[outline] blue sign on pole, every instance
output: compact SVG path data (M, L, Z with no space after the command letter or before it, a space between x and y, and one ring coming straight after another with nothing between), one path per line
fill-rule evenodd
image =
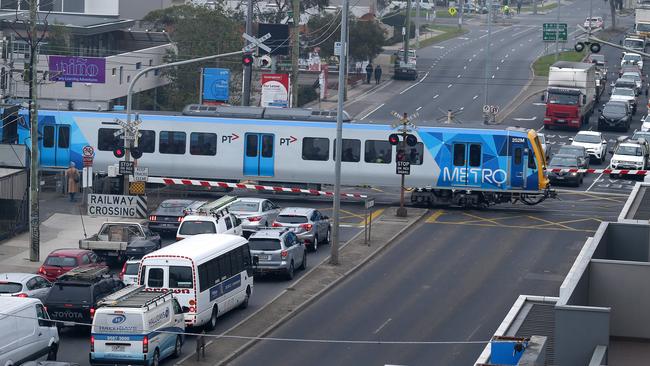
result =
M229 90L230 70L221 68L203 68L203 80L202 101L218 101L227 102L229 99Z

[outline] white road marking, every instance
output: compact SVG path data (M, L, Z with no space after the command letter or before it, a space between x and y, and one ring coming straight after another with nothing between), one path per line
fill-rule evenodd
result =
M500 68L498 65L496 68L497 72Z
M481 38L487 37L487 34L479 37L477 38L479 39L483 39Z
M537 119L537 116L532 116L534 117L526 118L513 118L513 120L518 121L533 121Z
M380 327L376 329L373 333L376 334L389 323L392 319L390 318L388 318Z
M522 31L512 34L512 37L515 37L519 35L527 32L531 30L530 28L528 29L526 29Z
M599 180L603 175L603 173L601 173L592 183L587 189L585 192L587 192L591 189L593 188L593 187ZM609 168L609 167L610 166L606 167Z
M506 53L505 58L508 58L509 56L509 54L507 54Z
M513 48L512 47L511 52L514 52L515 50L515 48Z
M372 110L361 118L359 119L362 120L366 118L378 110L386 104L384 103L381 104Z
M429 72L427 72L418 82L410 86L399 93L401 95L408 91L409 90L423 82L425 79L429 74Z
M471 57L468 61L468 62L472 62L472 61Z
M473 100L476 100L478 97L478 95L475 95L473 98Z
M476 54L473 54L472 57L475 58L476 56Z
M503 59L499 62L504 63L504 59Z
M463 69L466 70L467 68L467 66L464 66Z
M546 104L544 103L538 102L534 102L536 103L532 103L533 105L538 106L546 106Z
M439 94L437 94L432 98L434 99L438 98Z
M433 46L433 48L442 49L446 48L443 46Z
M418 111L424 107L421 106L417 108L416 111Z
M459 74L458 73L457 78L460 78L461 76L461 74Z
M493 76L490 78L494 79L495 77L495 75L491 75Z
M537 132L539 132L543 130L544 129L544 125L541 126L541 127L537 129Z
M453 84L449 84L448 87L449 88L451 88Z

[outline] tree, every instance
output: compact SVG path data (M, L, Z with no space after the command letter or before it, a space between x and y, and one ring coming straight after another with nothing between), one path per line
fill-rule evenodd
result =
M382 52L382 46L385 40L385 33L377 21L371 20L362 20L351 16L349 25L350 35L350 55L353 60L363 61L374 59L378 54ZM327 14L322 16L312 17L308 23L307 31L308 47L320 47L321 50L319 54L322 57L331 57L334 53L334 43L340 41L340 26L341 18L339 14L335 19L335 14Z
M258 6L257 9L258 16L262 22L279 23L286 18L288 13L292 8L292 0L271 0L267 2L274 5L273 8L277 10L270 12L264 12ZM316 7L320 10L329 5L329 0L300 0L300 9L302 14L306 10Z
M143 20L151 23L155 29L167 31L177 48L177 52L168 54L169 62L183 59L188 59L236 51L244 45L241 35L244 29L241 16L228 14L220 7L211 8L191 5L181 5L153 11L146 15ZM179 110L188 104L199 102L201 68L209 66L216 66L225 67L231 69L232 80L241 79L241 57L234 57L227 59L184 66L173 69L163 70L163 74L168 77L171 83L158 92L161 109ZM231 103L236 104L240 95L231 83Z

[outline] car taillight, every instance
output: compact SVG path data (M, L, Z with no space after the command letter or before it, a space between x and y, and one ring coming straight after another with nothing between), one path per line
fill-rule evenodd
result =
M263 218L260 216L252 216L247 218L247 220L250 222L257 222L261 220Z
M288 251L284 250L282 251L281 252L281 256L284 260L288 255Z
M24 293L20 293L12 296L23 298L27 298L28 296L28 295Z
M125 262L121 271L119 275L119 279L123 281L124 275L126 271L127 262Z
M148 336L144 336L142 346L143 344L143 353L148 353L148 342L149 344Z
M184 238L178 237L176 237L176 241L179 241L183 239Z
M311 224L301 224L300 227L304 229L306 231L310 231L312 229L313 225Z
M38 271L39 274L46 274L46 272L43 266L41 266Z
M157 216L153 215L149 216L149 221L157 221Z
M90 316L91 318L94 317L95 311L96 310L92 307L91 306L89 313L90 311Z
M279 223L275 222L272 224L272 227L281 227L283 226Z
M95 340L93 335L91 335L90 340L90 351L93 352L94 352L94 346Z

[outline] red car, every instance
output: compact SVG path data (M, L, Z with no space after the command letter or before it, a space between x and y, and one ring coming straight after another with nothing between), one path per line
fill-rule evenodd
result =
M58 277L76 267L90 265L103 265L92 251L83 249L59 249L50 253L45 260L42 266L39 268L38 273L45 277L50 281L55 281Z

